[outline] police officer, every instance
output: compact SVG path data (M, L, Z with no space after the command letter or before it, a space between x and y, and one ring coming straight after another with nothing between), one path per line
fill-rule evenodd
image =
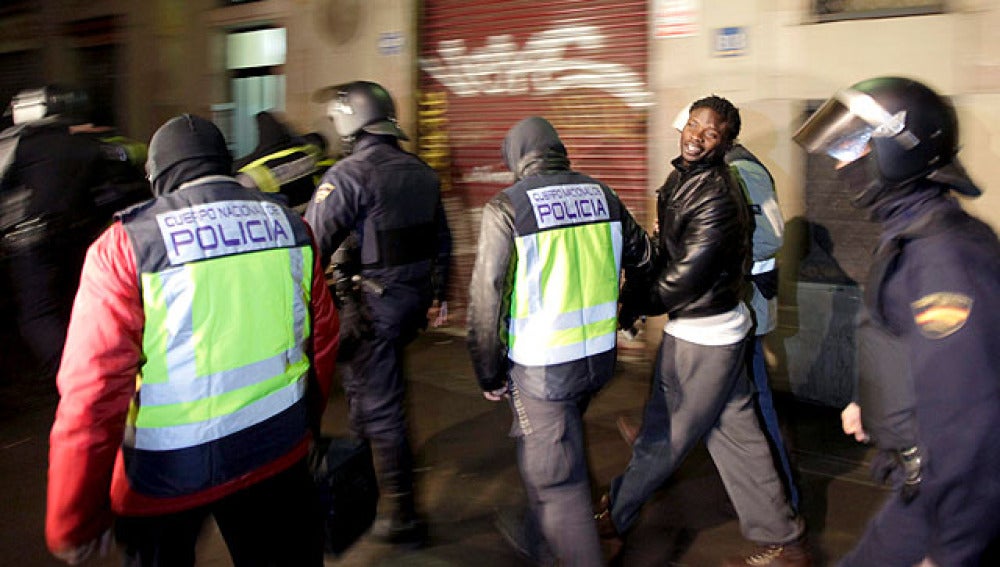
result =
M742 189L753 214L752 257L748 303L754 314L754 331L748 346L748 374L752 376L756 392L754 396L764 429L778 463L792 509L799 510L799 494L786 447L784 443L769 381L769 375L763 347L764 337L776 328L778 312L777 306L778 278L777 254L783 243L784 220L778 205L773 176L758 158L743 145L737 142L726 153L724 158Z
M282 196L288 206L304 208L314 193L320 168L328 166L323 147L296 135L271 112L263 110L255 116L258 132L258 144L252 152L234 162L237 180L246 186Z
M546 542L562 566L601 565L601 550L591 508L590 489L584 449L583 414L593 396L611 379L616 355L616 321L620 268L639 273L653 270L656 258L651 241L610 187L571 169L566 150L552 124L540 117L528 117L511 128L503 141L503 159L518 181L497 195L484 207L476 261L470 285L468 345L479 384L489 401L509 400L514 419L511 433L517 440L519 465L529 502L527 526L539 526ZM530 533L513 544L537 561L545 558L539 535Z
M311 235L301 216L259 192L244 188L231 177L232 161L222 133L207 119L185 114L167 121L152 137L147 168L157 198L124 211L90 248L76 298L58 382L61 397L51 434L46 529L47 547L59 558L75 565L97 550L114 518L116 538L123 547L126 565L194 566L196 540L207 516L213 516L236 565L297 565L318 567L323 564L323 522L306 457L327 398L336 356L338 322Z
M23 90L12 99L9 111L14 125L0 135L0 176L0 253L5 258L6 271L16 323L39 378L44 384L53 384L60 360L72 303L87 246L103 225L108 215L95 201L95 189L105 181L105 144L90 136L75 134L73 129L85 121L90 106L86 92L55 86Z
M152 197L151 187L146 176L145 167L147 156L146 144L122 135L113 127L87 124L72 128L77 135L94 137L100 144L102 159L100 163L99 184L92 191L102 226L111 222L115 212L148 199Z
M809 152L832 156L853 203L881 225L882 231L865 291L865 313L859 332L859 398L861 425L845 414L845 431L861 438L870 437L880 450L875 473L894 482L897 490L871 522L855 548L841 561L844 566L911 566L926 560L935 565L977 565L988 542L1000 532L1000 390L1000 317L1000 242L988 226L965 212L953 194L975 197L981 192L958 162L958 124L954 108L927 86L909 78L883 77L863 81L836 93L806 121L793 138Z
M313 227L325 262L350 236L357 246L337 254L338 292L342 313L343 382L349 404L349 420L352 433L371 442L383 498L380 513L371 533L377 538L405 545L418 545L426 538L426 524L417 512L414 492L413 459L404 412L405 382L403 372L403 349L427 323L427 312L433 301L443 302L452 240L441 202L439 179L433 170L418 157L401 149L398 141L408 139L397 123L394 103L386 90L374 82L358 81L319 90L314 100L327 102L327 111L350 153L327 171L304 215Z

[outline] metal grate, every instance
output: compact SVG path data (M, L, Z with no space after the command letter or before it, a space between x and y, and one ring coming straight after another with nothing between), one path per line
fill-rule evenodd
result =
M653 100L647 82L648 13L646 0L554 0L481 2L466 0L426 0L423 4L420 41L419 154L442 175L445 202L456 243L449 300L460 312L464 308L479 229L479 213L483 204L514 181L501 160L500 146L507 130L523 117L539 114L554 124L568 149L573 168L601 180L616 190L637 218L644 218L647 189L647 112Z

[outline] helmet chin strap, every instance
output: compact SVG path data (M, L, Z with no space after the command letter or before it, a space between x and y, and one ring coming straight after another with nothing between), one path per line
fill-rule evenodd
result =
M357 140L357 134L353 134L349 135L340 137L342 143L341 148L345 156L352 154Z
M869 209L876 204L880 196L889 188L889 184L882 176L879 170L873 154L869 153L856 160L845 165L837 170L838 178L846 184L851 194L850 202L854 207L862 209Z
M850 163L838 170L838 178L847 184L852 195L850 201L853 206L867 211L869 220L881 222L885 221L900 202L905 201L907 196L915 190L915 182L925 176L921 175L901 181L895 182L887 180L880 174L874 154L870 153Z

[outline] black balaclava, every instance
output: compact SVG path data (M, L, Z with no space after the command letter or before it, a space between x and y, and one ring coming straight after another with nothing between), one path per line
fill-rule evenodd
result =
M150 142L146 167L154 195L159 196L174 191L181 185L192 180L211 175L232 175L232 158L222 134L212 122L192 114L184 114L168 121L155 132Z
M503 159L509 170L519 179L543 170L565 170L570 167L567 152L554 127L544 118L535 116L523 119L508 131L501 148Z

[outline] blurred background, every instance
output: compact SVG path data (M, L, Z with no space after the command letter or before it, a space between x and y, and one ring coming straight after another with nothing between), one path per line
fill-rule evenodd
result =
M849 398L855 370L852 330L876 230L838 194L840 187L824 157L807 157L790 138L809 112L838 89L879 74L914 77L952 98L961 120L962 160L986 193L966 206L1000 229L1000 190L990 187L1000 168L1000 2L984 0L512 0L231 0L6 0L0 4L0 100L7 101L21 89L55 83L88 89L95 104L94 120L143 142L168 118L186 111L210 117L223 129L235 158L251 152L258 141L253 115L262 110L278 111L296 131L325 133L335 155L338 143L321 105L311 102L311 93L324 86L362 78L382 83L395 97L403 127L413 140L408 146L439 171L456 246L450 300L453 324L460 327L482 204L511 181L500 159L500 143L507 128L523 117L538 113L553 122L566 142L574 167L612 185L644 225L652 229L654 195L677 153L678 133L670 126L677 112L695 99L713 93L729 98L742 110L742 142L768 166L776 180L780 203L788 225L782 254L779 328L766 338L775 386L799 398L840 408Z

